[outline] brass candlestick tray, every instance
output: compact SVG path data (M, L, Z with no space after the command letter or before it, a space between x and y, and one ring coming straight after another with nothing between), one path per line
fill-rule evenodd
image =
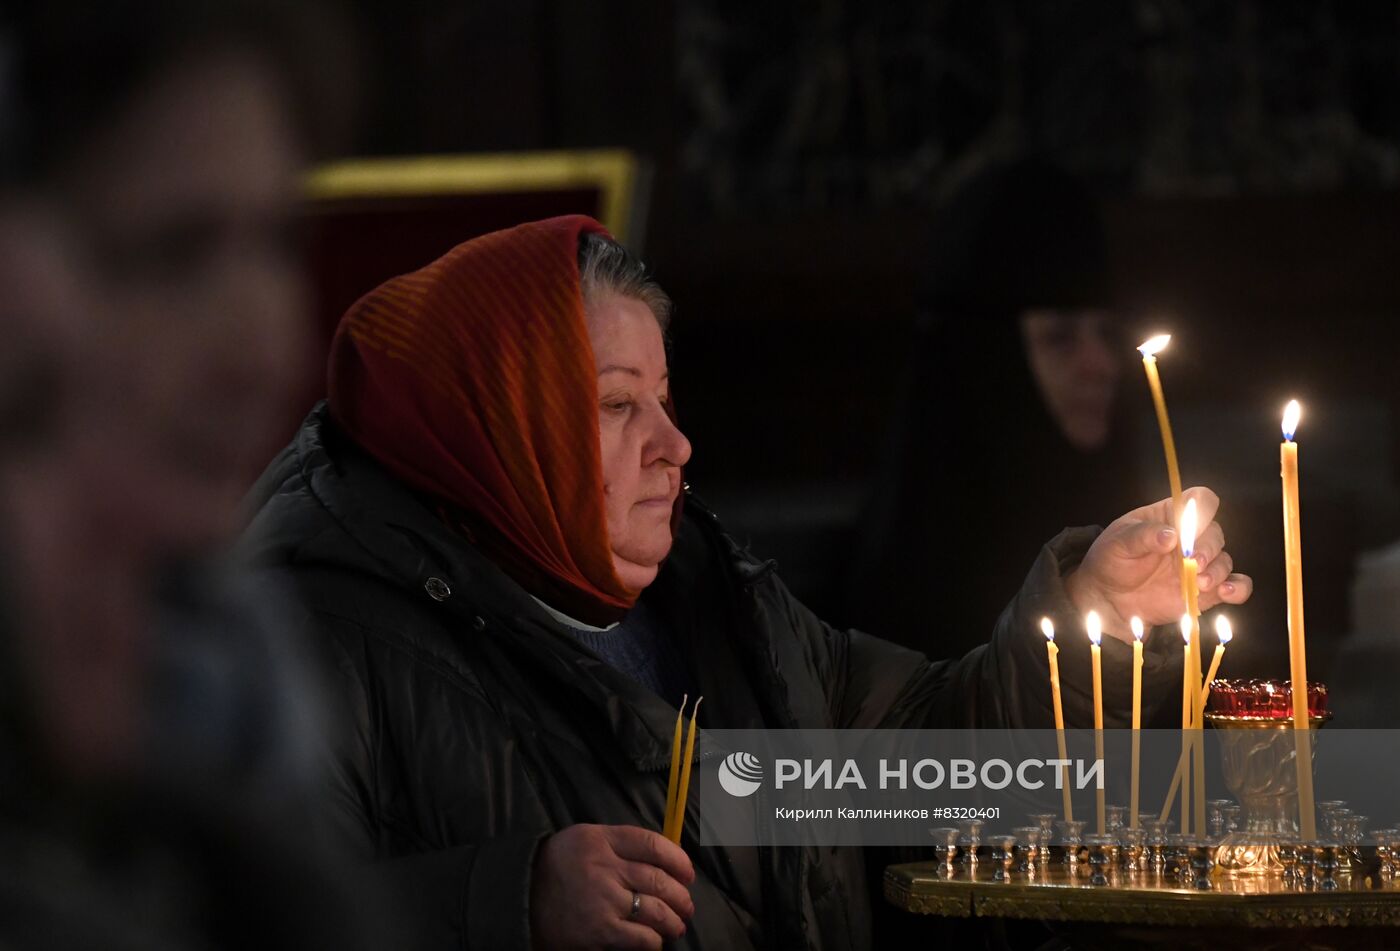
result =
M996 860L982 860L974 864L930 862L889 866L884 874L884 895L890 903L915 914L962 918L1038 919L1047 922L1076 948L1161 947L1217 949L1226 941L1240 942L1252 950L1400 947L1400 890L1392 873L1382 873L1378 861L1349 868L1340 860L1311 881L1274 874L1239 876L1210 873L1209 888L1200 888L1190 873L1168 865L1159 870L1136 871L1092 866L1087 861L1068 867L1059 853L1018 872Z

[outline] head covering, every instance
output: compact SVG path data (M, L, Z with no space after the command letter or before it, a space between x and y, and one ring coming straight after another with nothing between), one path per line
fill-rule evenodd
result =
M923 259L918 303L926 313L1009 321L1030 308L1068 309L1101 308L1107 304L1110 293L1104 229L1095 197L1080 180L1045 160L1029 158L984 169L950 197L935 214Z
M582 233L608 234L596 221L581 215L529 223L467 241L426 267L388 281L359 300L342 319L333 342L329 366L329 402L334 420L361 446L398 478L444 507L444 513L530 593L571 616L597 625L619 619L636 600L615 575L607 533L597 411L596 372L586 325L577 258Z
M1028 309L1105 309L1112 305L1098 206L1090 192L1064 172L1035 159L990 169L970 182L936 213L923 264L924 272L903 400L862 526L861 543L852 567L845 620L938 657L957 656L984 642L1042 546L1066 526L1102 524L1142 502L1130 424L1134 388L1120 384L1107 445L1089 452L1071 445L1048 410L1028 361L1019 318Z

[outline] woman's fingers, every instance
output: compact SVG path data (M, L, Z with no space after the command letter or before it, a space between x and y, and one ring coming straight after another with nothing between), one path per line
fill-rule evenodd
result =
M663 938L650 926L631 920L622 919L617 921L612 930L612 936L603 947L617 951L659 951L663 946Z
M690 858L680 846L658 833L641 827L616 825L603 827L616 855L625 860L656 866L685 886L694 882L694 870Z
M1183 495L1183 507L1192 499L1196 501L1197 522L1198 526L1205 526L1214 520L1220 507L1220 497L1212 490L1203 486L1197 486L1184 490ZM1182 513L1177 513L1178 522Z
M1196 541L1193 555L1202 569L1206 568L1221 554L1225 546L1225 536L1222 528L1216 521L1204 526Z
M1175 510L1172 499L1170 497L1133 510L1122 516L1120 520L1161 522L1177 530L1183 513ZM1204 526L1213 521L1220 507L1220 497L1208 487L1197 486L1184 490L1183 495L1183 508L1188 501L1194 499L1196 503L1197 525Z
M654 898L663 903L680 918L689 919L694 913L693 901L687 889L668 874L656 866L633 862L624 862L620 872L622 884L629 889Z
M1233 571L1233 559L1229 552L1221 551L1198 576L1198 589L1203 592L1210 590L1224 581Z
M620 918L627 922L644 925L664 938L675 939L684 934L686 929L684 921L666 902L637 888L623 888L621 892L620 903L622 907ZM636 913L631 912L634 892L638 900Z
M1115 532L1117 536L1114 541L1120 553L1129 558L1138 558L1155 555L1159 556L1171 551L1176 543L1176 535L1166 523L1150 521L1141 521L1122 525L1110 530Z
M1220 583L1209 590L1201 592L1199 604L1203 611L1220 604L1242 604L1251 597L1253 589L1253 580L1247 575L1233 572Z
M628 826L605 826L617 863L620 900L626 906L622 909L620 940L614 944L618 947L657 948L659 939L678 939L686 930L685 921L694 914L694 904L687 887L694 879L694 870L689 858L679 846L651 830ZM637 911L632 910L634 894L637 898Z
M1250 576L1240 573L1234 573L1223 582L1219 589L1219 596L1221 601L1232 604L1241 604L1249 599L1253 591L1253 582Z
M665 939L678 938L686 932L685 920L695 912L686 885L694 880L694 870L683 850L656 832L638 827L577 824L554 833L543 842L535 863L531 885L530 923L538 947L584 950L602 947L659 949ZM676 875L685 876L685 884L677 880Z
M1066 577L1066 589L1077 608L1098 610L1105 619L1105 632L1126 640L1126 619L1133 614L1159 622L1178 617L1183 609L1178 575L1180 531L1172 522L1177 514L1170 499L1134 510L1114 521L1089 549L1079 569ZM1253 583L1248 576L1235 573L1233 558L1225 549L1225 532L1215 520L1221 499L1209 488L1197 486L1185 491L1184 498L1195 503L1198 528L1192 552L1199 569L1197 578L1199 602L1203 609L1222 603L1241 604L1252 595Z

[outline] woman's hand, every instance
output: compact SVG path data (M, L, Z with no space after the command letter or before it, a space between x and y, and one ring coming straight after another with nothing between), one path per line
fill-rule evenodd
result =
M1097 610L1103 619L1105 632L1125 641L1131 640L1128 619L1136 614L1148 625L1174 623L1185 612L1177 563L1178 535L1171 523L1171 499L1136 509L1115 520L1093 543L1079 568L1066 578L1066 589L1080 613ZM1224 532L1215 520L1220 498L1208 488L1194 487L1183 493L1183 504L1194 497L1200 524L1194 553L1199 566L1199 607L1203 611L1220 603L1242 604L1252 594L1252 581L1248 576L1233 572L1233 559L1224 549Z
M690 859L680 847L656 832L634 826L577 824L568 827L544 840L536 859L531 886L530 913L533 944L536 949L659 949L664 939L677 939L685 933L685 923L695 911L688 889L695 876ZM634 894L640 897L633 914Z

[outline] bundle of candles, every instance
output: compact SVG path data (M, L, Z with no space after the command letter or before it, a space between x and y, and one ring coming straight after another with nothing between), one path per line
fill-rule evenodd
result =
M1181 832L1205 829L1204 743L1200 739L1206 707L1226 646L1233 635L1227 619L1216 618L1217 646L1207 674L1202 675L1198 569L1194 554L1198 523L1194 499L1182 504L1183 494L1175 447L1155 356L1171 341L1168 334L1149 339L1139 347L1160 430L1180 546L1180 582L1185 611L1180 620L1184 659L1181 714L1182 742L1178 767L1161 814L1163 819L1169 814L1178 789L1183 790L1181 801ZM1293 440L1300 417L1300 404L1292 400L1285 409L1282 424L1281 464L1291 683L1307 683L1303 610L1298 477L1298 446ZM1309 840L1316 837L1309 714L1310 690L1296 691L1284 690L1295 737L1300 835ZM1129 816L1132 829L1138 826L1142 671L1144 628L1140 620L1133 617L1132 755ZM1091 611L1084 622L1091 643L1096 757L1103 759L1103 724L1100 643L1103 630L1098 615ZM1049 619L1040 622L1047 641L1054 713L1060 759L1065 759L1064 723L1060 695L1058 651ZM1097 829L1102 834L1106 825L1103 789L1097 795ZM1073 820L1069 790L1065 783L1063 810L1066 820Z
M699 706L704 697L698 697L692 713L682 755L682 736L683 714L689 698L685 695L678 711L672 745L666 807L663 825L663 835L671 841L679 844L683 827L696 737L696 720Z

